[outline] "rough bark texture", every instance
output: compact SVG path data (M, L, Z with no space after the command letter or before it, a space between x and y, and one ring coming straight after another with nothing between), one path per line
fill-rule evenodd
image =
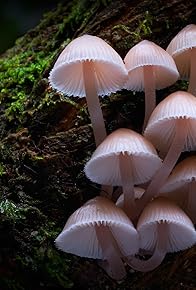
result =
M180 253L167 255L162 265L152 272L143 274L128 270L127 278L119 283L111 280L97 265L94 261L77 257L60 252L54 246L54 240L62 228L69 215L85 201L99 194L98 186L88 181L84 176L83 169L85 163L95 148L91 127L84 99L69 99L53 91L48 84L48 74L61 50L72 39L84 33L100 36L115 48L123 58L132 46L142 39L150 39L165 48L173 36L186 25L196 20L196 11L195 0L145 1L106 1L62 1L55 11L48 13L37 27L18 40L13 48L7 51L0 59L0 165L0 211L1 215L0 228L0 242L1 246L0 259L0 289L20 290L59 289L75 288L88 289L196 289L196 277L195 264L196 254L195 247ZM141 133L144 109L144 97L142 93L134 94L126 90L101 100L108 133L119 127L129 127ZM186 82L179 82L173 86L157 93L158 101L177 89L187 89Z

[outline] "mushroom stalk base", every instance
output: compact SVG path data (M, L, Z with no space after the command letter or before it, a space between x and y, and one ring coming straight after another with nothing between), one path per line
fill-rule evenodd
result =
M164 258L166 254L167 250L168 229L168 225L166 223L162 223L158 224L157 222L157 240L154 252L152 256L152 257L147 260L141 260L135 257L131 257L126 261L128 265L132 267L133 269L138 271L145 272L151 271L153 270L160 265Z
M96 230L97 238L100 244L102 249L103 255L105 258L105 260L99 262L99 264L106 272L110 277L116 280L120 280L124 278L126 275L126 273L124 265L121 259L121 254L118 246L115 239L114 238L109 227L108 226L100 225L96 225L95 230Z
M88 108L89 113L92 125L94 135L95 139L96 145L97 146L105 139L107 135L105 127L105 125L101 108L98 95L97 94L96 84L95 79L95 74L94 65L92 61L87 61L83 63L83 71L84 83Z

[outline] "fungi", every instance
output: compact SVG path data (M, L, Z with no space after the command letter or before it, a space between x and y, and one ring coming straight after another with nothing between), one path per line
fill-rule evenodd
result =
M134 257L127 257L127 262L133 269L144 272L150 271L154 269L161 264L166 254L170 252L174 252L186 249L192 246L196 243L196 232L193 224L189 218L184 212L181 208L171 201L163 197L158 197L148 204L144 209L138 221L137 229L139 234L140 248L151 252L152 256L147 260L142 260L138 258Z
M134 193L134 184L141 184L149 181L161 165L161 161L157 154L155 149L152 144L141 135L129 129L121 128L109 134L106 138L97 148L90 159L85 166L85 173L88 178L94 182L105 185L122 186L124 197L124 209L126 213L133 220L136 212Z
M138 250L138 235L136 230L131 222L122 210L109 200L103 197L97 197L90 200L72 214L67 221L63 231L58 236L55 241L57 248L65 252L74 254L82 257L86 257L101 260L103 260L100 265L105 269L108 275L117 280L122 279L126 274L123 262L122 261L123 256L134 255Z
M147 188L142 198L138 200L138 208L140 212L143 209L145 205L151 198L159 193L159 190L164 184L175 165L182 151L194 151L196 148L196 98L192 95L186 92L178 91L173 93L160 102L153 112L147 125L144 135L158 150L160 155L164 158L162 165L156 173Z
M121 58L118 54L112 47L99 37L88 35L84 35L77 38L67 45L58 58L49 76L49 82L52 87L66 95L71 96L86 97L89 112L92 124L95 140L97 146L106 138L106 131L102 111L100 105L98 96L104 96L121 89L127 77L127 71Z
M145 115L143 128L145 128L148 120L150 116L156 105L156 95L155 90L164 88L169 86L176 82L179 76L175 63L171 56L163 49L159 46L152 42L147 40L143 40L129 50L127 54L124 59L125 65L128 71L128 80L125 85L125 89L136 91L145 91Z
M196 84L195 86L196 80L196 26L195 24L191 24L189 25L188 25L179 32L171 41L166 50L173 58L176 63L181 79L189 80L189 84L188 91L189 92L195 96L196 96Z

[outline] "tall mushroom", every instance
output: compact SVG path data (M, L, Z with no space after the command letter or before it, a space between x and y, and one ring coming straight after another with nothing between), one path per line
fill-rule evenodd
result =
M55 241L56 247L65 252L74 254L82 257L95 258L93 259L103 260L101 264L109 275L114 279L119 280L123 278L126 274L122 260L123 256L134 255L138 250L138 235L136 230L131 222L122 210L109 200L103 197L97 197L90 200L72 214L67 221L63 231L58 236Z
M192 95L183 91L178 91L173 93L160 102L153 112L147 125L144 135L158 150L160 155L164 158L162 165L156 173L147 188L142 198L138 200L138 205L139 211L142 211L145 205L153 196L157 195L159 190L164 184L175 165L182 151L192 151L196 150L196 98Z
M161 264L166 254L170 252L174 252L186 249L192 246L196 243L196 232L193 224L187 215L174 203L164 197L160 197L155 199L147 205L139 218L137 228L139 236L140 242L140 248L148 251L152 253L152 257L147 260L141 260L135 257L128 257L127 260L128 263L133 269L144 272L150 271L154 269Z
M90 159L85 166L85 173L88 178L96 183L114 186L122 186L124 197L124 209L127 215L132 219L134 219L136 212L135 203L134 184L141 184L149 181L161 165L161 161L156 152L152 144L141 135L129 129L121 128L111 133L97 148Z
M49 78L50 85L57 90L68 96L86 97L89 112L92 124L95 139L97 147L106 137L106 130L98 96L104 96L121 89L127 77L127 72L121 58L118 54L112 47L99 37L88 35L84 35L77 38L67 45L58 58L53 68L50 73Z
M181 79L189 80L189 84L188 91L189 92L195 96L196 96L196 26L195 24L192 24L188 25L179 32L171 41L166 50L174 59L176 63Z
M143 40L129 50L124 60L125 61L125 65L128 71L128 79L125 85L125 89L136 91L145 91L145 115L143 128L145 128L148 120L150 116L156 105L156 95L155 90L164 88L169 86L176 82L179 76L175 63L172 58L164 49L152 42L147 40Z

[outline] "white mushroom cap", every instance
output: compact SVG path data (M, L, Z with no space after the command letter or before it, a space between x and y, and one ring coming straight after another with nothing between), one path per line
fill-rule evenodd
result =
M182 91L178 91L171 94L161 102L157 106L153 112L150 118L146 128L144 132L144 136L153 143L154 146L160 151L160 155L163 157L168 150L171 144L175 134L175 128L177 119L183 119L189 122L188 134L186 140L185 139L184 151L190 151L196 150L196 98L192 95L186 92Z
M103 197L97 197L90 200L72 214L69 218L63 230L56 239L55 242L56 246L63 251L74 254L79 256L92 258L99 259L105 259L102 252L102 249L98 241L95 229L95 225L103 225L109 227L119 247L122 254L126 256L132 254L136 253L138 250L138 235L136 230L131 222L124 212L113 203L109 200Z
M85 167L85 173L88 178L93 181L100 184L114 185L121 186L122 182L119 163L120 154L126 155L131 160L132 168L132 172L133 180L134 184L139 184L143 183L147 181L153 176L156 171L161 165L161 161L156 152L152 144L148 141L141 135L129 129L122 128L113 132L109 135L106 138L97 148L93 154L91 158L87 163Z
M155 199L146 206L143 211L139 219L138 223L137 228L140 238L140 248L151 251L153 251L155 247L157 239L157 228L159 225L159 223L168 223L169 232L168 241L166 246L166 252L173 252L186 249L192 246L196 243L196 232L193 224L189 218L184 212L184 211L171 201L163 197L160 197Z
M102 96L107 95L118 90L122 89L124 83L127 77L127 71L121 58L118 54L112 47L99 37L88 35L83 35L83 36L76 38L67 45L58 58L53 68L50 73L49 80L52 87L69 96L85 97L85 91L82 66L83 62L93 62L94 66L95 79L97 94Z
M190 70L191 50L192 48L196 47L196 26L195 24L191 24L189 25L188 25L179 32L172 40L168 46L166 50L174 59L176 63L178 69L180 73L182 79L189 79L190 74Z
M179 73L178 72L174 61L170 55L163 49L159 46L152 42L147 40L143 40L129 50L129 51L125 57L124 62L125 60L125 65L128 71L128 80L125 85L126 89L137 91L144 91L144 79L143 68L146 66L153 66L154 70L155 85L156 89L161 89L171 85L176 82L179 77Z

